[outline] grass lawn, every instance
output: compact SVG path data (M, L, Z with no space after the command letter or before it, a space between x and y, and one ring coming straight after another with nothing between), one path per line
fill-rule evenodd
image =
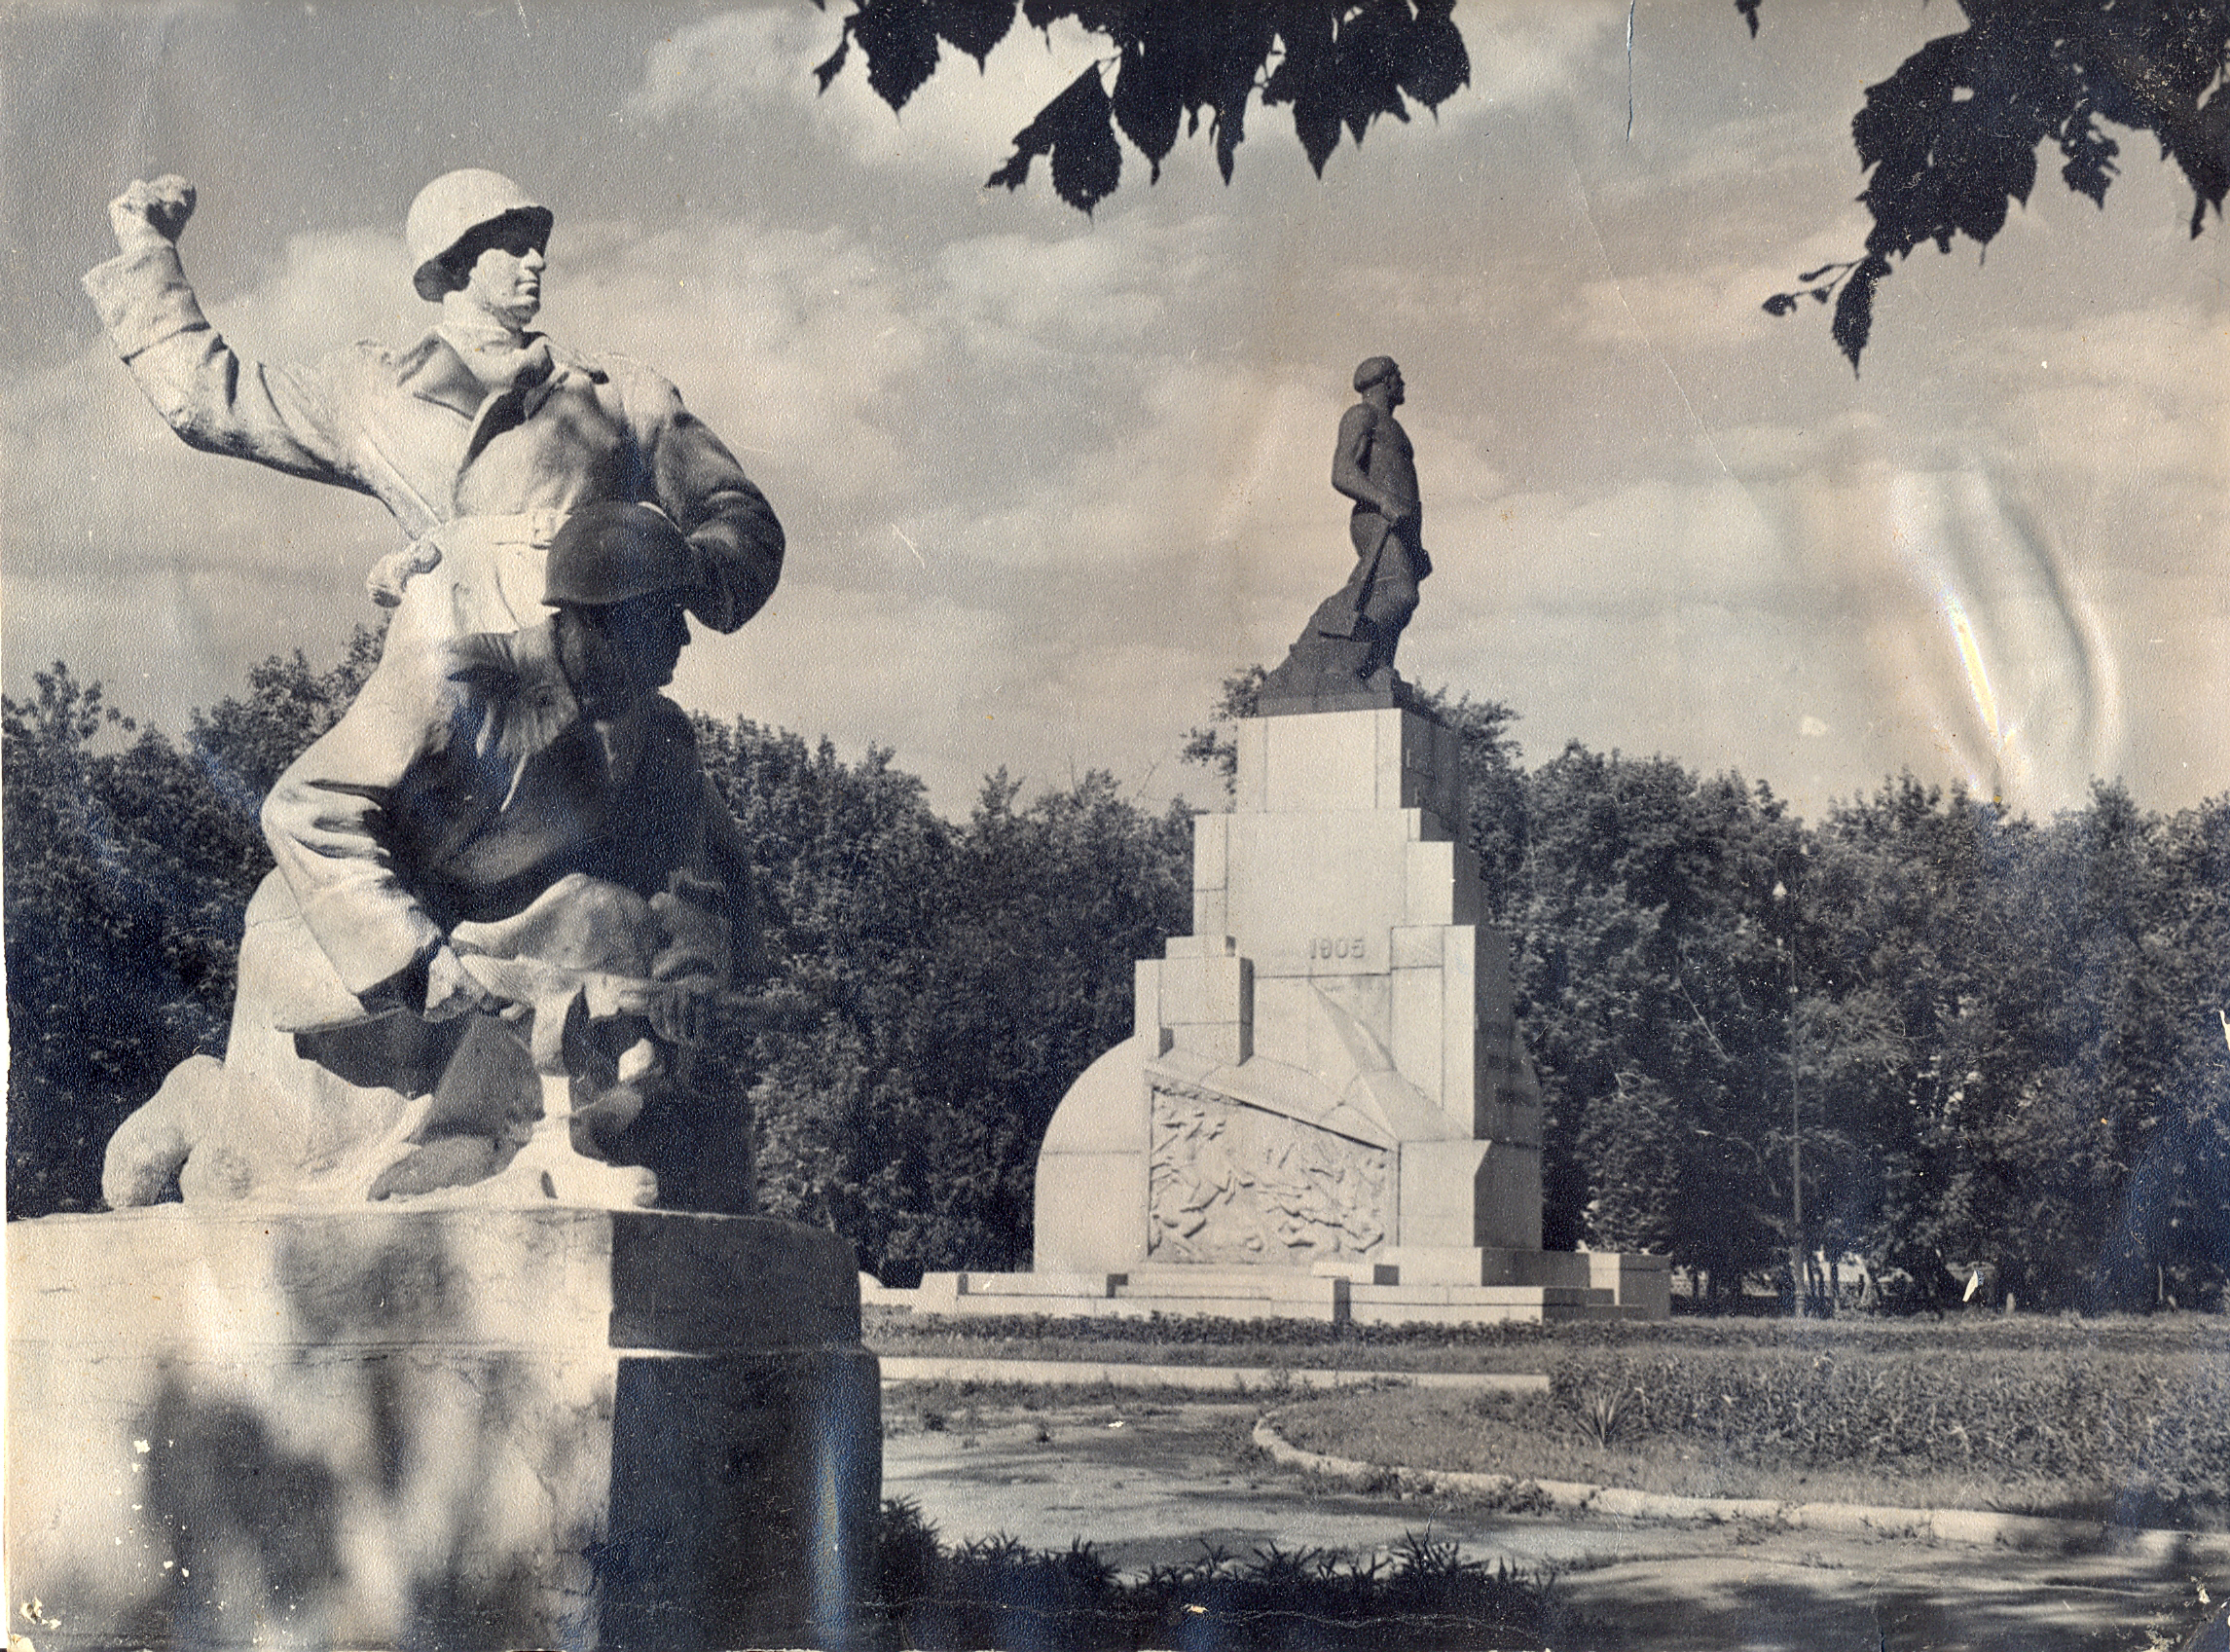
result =
M2073 1518L2104 1518L2115 1502L2109 1490L2094 1484L2039 1476L2000 1475L1980 1467L1962 1472L1880 1465L1865 1469L1812 1463L1761 1461L1718 1444L1662 1438L1604 1446L1558 1424L1546 1403L1482 1406L1475 1399L1436 1391L1391 1388L1301 1402L1277 1412L1280 1436L1305 1450L1380 1464L1612 1486L1679 1496L1747 1498L1920 1508L1964 1508ZM2212 1529L2223 1527L2218 1508Z
M2212 1530L2230 1529L2230 1319L2190 1314L2092 1320L1978 1314L1935 1321L1848 1317L1829 1322L1684 1319L1660 1324L1370 1328L1290 1322L916 1319L893 1313L870 1317L868 1342L881 1353L1386 1371L1537 1372L1551 1378L1547 1395L1462 1394L1390 1386L1306 1400L1281 1409L1280 1432L1298 1447L1332 1455L1416 1468L1607 1484L1670 1494L1968 1508Z

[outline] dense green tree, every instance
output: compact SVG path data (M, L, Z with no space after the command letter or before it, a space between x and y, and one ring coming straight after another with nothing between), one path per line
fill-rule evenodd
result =
M1510 912L1517 939L1518 1012L1542 1079L1549 1129L1545 1155L1550 1243L1626 1243L1638 1233L1716 1282L1736 1280L1786 1242L1789 1208L1786 1146L1786 936L1772 895L1800 860L1801 830L1776 798L1731 776L1705 782L1668 759L1603 756L1574 745L1528 777L1521 899ZM1629 1160L1640 1139L1666 1161L1652 1177L1634 1178Z
M764 1006L733 1071L750 1085L764 1207L843 1230L874 1270L906 1279L927 1267L1019 1266L1028 1256L1035 1154L1055 1107L1081 1069L1129 1031L1132 962L1188 926L1189 822L1181 810L1152 816L1137 808L1100 772L1024 802L1016 782L992 776L966 825L945 824L929 811L920 784L874 751L858 766L746 723L704 733L704 748L759 861L769 920Z

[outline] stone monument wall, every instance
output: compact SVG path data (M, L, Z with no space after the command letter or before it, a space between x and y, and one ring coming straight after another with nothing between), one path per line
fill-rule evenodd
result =
M1137 966L1135 1035L1094 1064L1064 1098L1040 1154L1036 1217L1038 1277L1122 1276L1106 1295L1143 1297L1147 1274L1166 1285L1171 1267L1282 1268L1348 1283L1350 1311L1383 1286L1534 1290L1531 1307L1663 1313L1663 1260L1558 1256L1542 1252L1542 1100L1513 1016L1509 938L1484 921L1483 889L1464 838L1460 736L1390 692L1376 705L1253 717L1239 723L1234 807L1195 820L1192 932Z

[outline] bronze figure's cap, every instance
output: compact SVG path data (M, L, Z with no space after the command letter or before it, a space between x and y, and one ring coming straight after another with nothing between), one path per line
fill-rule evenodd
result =
M1353 388L1359 393L1398 371L1397 363L1390 356L1374 355L1358 364L1353 379Z
M440 175L419 192L409 210L405 228L406 246L414 267L414 287L422 299L437 303L451 284L441 262L473 230L516 214L535 222L540 238L547 238L555 216L509 178L485 168L462 168Z
M648 594L670 592L678 596L696 583L694 549L670 517L647 504L604 501L585 505L569 515L552 539L546 563L544 604L548 606L609 606Z

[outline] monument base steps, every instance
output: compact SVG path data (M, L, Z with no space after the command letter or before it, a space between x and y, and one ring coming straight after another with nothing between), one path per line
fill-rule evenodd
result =
M1544 1323L1615 1318L1663 1319L1670 1312L1664 1258L1633 1255L1411 1248L1389 1250L1386 1262L1345 1260L1318 1264L1311 1270L1261 1266L1145 1265L1119 1272L930 1273L916 1290L877 1289L875 1302L945 1315L1041 1314L1061 1317L1146 1317L1156 1314L1254 1319L1292 1318L1335 1323Z
M6 1534L10 1602L40 1603L19 1629L40 1648L528 1647L676 1649L851 1644L881 1487L878 1364L859 1343L858 1277L850 1248L831 1234L767 1219L570 1209L211 1214L166 1207L10 1224Z

